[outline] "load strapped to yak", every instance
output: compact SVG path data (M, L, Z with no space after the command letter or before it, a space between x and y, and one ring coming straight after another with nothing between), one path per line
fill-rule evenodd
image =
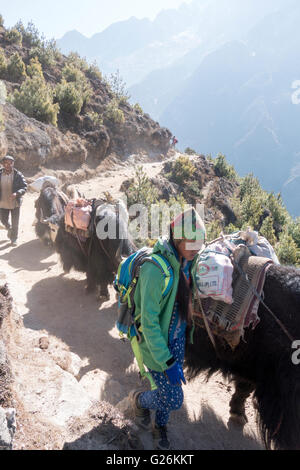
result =
M157 387L150 373L146 372L143 362L143 358L139 346L142 330L141 325L140 316L135 317L135 310L134 295L139 277L141 267L146 261L154 264L161 270L164 280L164 288L162 293L163 299L167 296L173 284L173 271L169 262L160 254L156 253L154 254L150 248L144 247L131 255L120 263L119 268L114 283L114 287L118 294L118 318L116 324L117 328L122 339L129 338L139 368L141 379L148 378L151 385L151 389L155 390Z
M117 206L120 202L113 199L109 192L106 192L104 199L97 199L95 198L91 199L79 198L75 200L70 200L65 209L65 215L64 219L65 225L65 230L77 238L79 242L84 242L88 239L91 238L96 229L95 222L96 215L98 208Z
M219 238L208 244L198 255L193 264L192 272L193 284L193 307L195 323L206 329L212 342L215 347L214 335L220 336L226 340L233 350L244 336L244 330L252 325L253 330L260 321L257 313L260 302L263 302L263 290L267 268L272 264L280 264L273 248L267 240L256 232L248 228L246 231L241 231L226 235L221 234Z
M75 236L85 239L89 238L91 234L91 222L93 207L93 201L88 200L80 198L75 201L69 201L65 209L65 230Z

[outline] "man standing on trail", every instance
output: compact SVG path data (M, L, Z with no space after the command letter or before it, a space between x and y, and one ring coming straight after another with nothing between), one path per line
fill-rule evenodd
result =
M8 231L8 237L11 241L11 246L16 246L17 244L20 210L20 206L22 201L22 197L25 193L27 188L27 184L22 173L18 171L14 168L14 158L8 154L7 156L3 157L1 161L3 168L0 168L0 218L2 223ZM9 214L11 217L11 223L9 223Z
M183 403L182 383L185 383L183 368L187 324L192 326L191 303L191 278L190 271L192 263L204 243L206 235L204 223L193 207L177 217L171 224L169 237L160 239L154 247L153 252L165 258L170 265L173 272L173 284L167 296L163 299L164 280L161 271L155 264L145 262L141 267L137 285L134 296L135 310L135 318L139 319L140 325L141 341L139 345L143 360L153 379L157 389L143 392L136 389L129 394L130 403L138 424L144 429L148 429L151 423L150 410L155 410L155 419L152 430L156 449L170 450L170 444L167 434L167 425L171 411L180 409Z

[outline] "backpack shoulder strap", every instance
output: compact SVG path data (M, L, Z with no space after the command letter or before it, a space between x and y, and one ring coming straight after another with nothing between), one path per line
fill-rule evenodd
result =
M165 281L163 292L162 291L163 297L166 297L170 290L172 285L173 279L173 270L169 262L161 255L156 253L152 253L150 256L150 259L145 259L152 262L158 266L161 270L163 274L164 278L164 283Z

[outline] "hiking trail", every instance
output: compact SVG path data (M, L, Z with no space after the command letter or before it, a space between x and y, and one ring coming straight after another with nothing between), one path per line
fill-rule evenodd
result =
M5 273L12 297L17 318L21 316L23 324L19 326L12 321L8 349L14 381L14 388L17 406L17 429L14 441L14 449L114 449L114 434L108 436L98 430L97 416L109 415L111 405L122 411L128 406L126 398L131 390L141 385L129 342L121 342L114 324L116 320L116 303L114 290L110 286L110 300L100 305L95 296L85 294L85 275L73 271L65 276L56 254L37 239L34 230L34 203L39 193L26 192L21 210L20 233L17 247L11 247L7 239L5 230L0 230L0 271ZM228 429L229 403L234 388L217 374L207 384L200 377L184 387L185 400L182 409L172 414L169 425L169 434L173 449L180 450L211 449L261 449L262 445L257 435L254 410L251 400L247 399L246 410L249 421L244 430ZM107 191L114 197L121 196L120 189L122 182L135 174L131 161L124 165L119 165L75 186L88 197L97 197ZM155 177L161 170L163 162L148 162L141 164L148 176ZM151 434L143 431L139 436L145 449L152 449Z

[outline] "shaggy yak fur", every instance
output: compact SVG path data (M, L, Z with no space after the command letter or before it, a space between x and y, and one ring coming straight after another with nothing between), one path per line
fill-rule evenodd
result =
M66 231L63 216L59 222L59 227L55 243L55 248L61 259L64 271L67 273L73 268L78 271L87 273L87 292L94 292L99 286L99 299L104 300L109 299L108 285L112 284L113 280L123 256L127 256L132 253L136 249L128 235L128 214L126 209L122 205L122 211L118 203L115 205L103 203L98 206L94 214L92 226L93 230L90 238L81 240ZM97 229L102 220L110 220L110 225L116 227L115 236L101 240L97 237Z
M284 449L300 449L300 365L291 360L295 352L299 355L292 342L264 306L260 304L258 312L261 321L254 330L246 329L244 337L234 351L220 337L216 337L217 353L212 345L205 330L200 327L196 327L193 344L187 344L186 357L187 374L190 379L205 371L208 379L214 372L221 371L224 377L232 379L235 385L235 392L230 403L230 413L232 420L240 418L240 423L248 421L245 415L245 400L253 392L254 403L258 413L259 425L262 438L267 448ZM264 290L264 302L282 323L295 341L300 339L300 271L294 268L272 265L267 272Z
M58 191L52 183L46 181L41 190L39 197L35 202L36 214L36 218L35 231L37 236L47 245L52 245L56 235L55 231L53 227L57 226L58 221L64 213L65 207L68 201L67 196L63 193Z

